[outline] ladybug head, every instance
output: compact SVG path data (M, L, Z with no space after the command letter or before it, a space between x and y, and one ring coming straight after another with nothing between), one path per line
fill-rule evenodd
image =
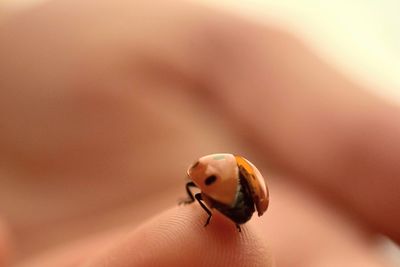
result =
M230 154L213 154L201 158L188 169L188 176L200 189L203 193L214 200L227 205L231 205L234 203L239 183L238 167L234 155Z

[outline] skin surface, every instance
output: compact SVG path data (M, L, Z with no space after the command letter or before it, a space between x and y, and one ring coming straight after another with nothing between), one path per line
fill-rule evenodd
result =
M195 266L273 266L274 260L280 266L389 266L377 249L377 235L382 233L399 243L400 168L398 164L400 124L399 109L369 93L318 57L296 38L282 31L253 23L246 19L185 1L95 1L62 0L50 2L0 20L0 218L0 266L40 267L171 266L187 263ZM256 217L242 227L241 235L225 217L216 215L206 229L202 225L207 216L197 204L177 208L177 198L185 196L184 173L189 164L201 156L219 151L244 155L258 167L268 181L271 196L270 209L260 218Z

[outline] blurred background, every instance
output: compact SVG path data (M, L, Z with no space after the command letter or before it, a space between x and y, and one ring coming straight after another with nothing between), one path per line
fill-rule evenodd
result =
M222 0L216 1L210 0L198 1L225 9L233 10L249 18L288 29L302 38L316 49L322 56L360 81L368 84L367 88L370 88L394 101L400 101L400 18L398 14L400 7L400 2L395 0L375 1L371 0L359 1L347 1L343 0L335 1L304 0L300 1L292 0ZM1 0L0 4L5 12L28 7L47 0Z

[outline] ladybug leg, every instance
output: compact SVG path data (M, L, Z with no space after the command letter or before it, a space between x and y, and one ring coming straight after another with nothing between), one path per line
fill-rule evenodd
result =
M207 212L208 216L207 220L204 226L205 228L208 225L212 216L212 213L211 212L207 207L202 201L203 200L202 197L201 193L197 193L195 196L196 199L202 208Z
M241 232L241 228L239 224L235 224L237 229L238 229L239 232Z
M179 201L179 204L189 204L194 202L195 200L194 196L190 189L190 187L198 187L192 182L188 182L185 187L188 195L189 197L189 198Z

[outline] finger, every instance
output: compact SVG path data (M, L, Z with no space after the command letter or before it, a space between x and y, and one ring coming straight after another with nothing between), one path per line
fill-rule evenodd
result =
M15 265L18 267L51 267L55 266L60 267L73 267L81 266L87 259L89 257L104 248L104 244L111 244L120 238L122 233L128 229L121 227L120 228L100 233L93 236L80 239L62 245L50 247L46 250L33 256L27 258L21 261L17 261Z
M212 266L272 266L271 254L266 245L266 240L255 234L251 226L243 226L242 233L238 232L234 224L216 213L207 227L203 226L207 218L206 214L196 204L173 208L145 223L125 239L95 258L91 259L87 266L93 267L102 266L116 266L120 267L139 266Z
M318 197L296 184L285 179L277 179L270 182L270 187L273 191L273 200L264 220L252 220L259 225L259 229L263 235L268 236L268 240L271 244L277 266L295 266L299 267L312 266L350 266L359 267L363 266L373 267L394 266L382 251L380 242L371 237L371 233L361 228L358 223L344 216L343 212L334 208Z
M164 89L177 86L186 87L186 65L197 65L202 49L193 54L193 35L203 43L203 29L208 17L215 19L217 14L200 9L189 3L158 1L155 9L153 2L124 0L112 1L49 1L34 9L16 15L0 28L0 125L0 168L4 173L0 188L0 208L6 211L13 222L20 255L31 255L53 244L104 228L110 222L100 218L127 205L137 205L152 193L172 187L181 181L185 168L199 154L227 146L229 138L218 133L217 127L207 126L192 117L197 113L204 120L203 113L191 103L185 103L186 98L180 94L171 94ZM48 231L43 236L42 227ZM28 38L30 45L24 45ZM147 61L142 60L145 53ZM52 205L47 205L50 198Z

